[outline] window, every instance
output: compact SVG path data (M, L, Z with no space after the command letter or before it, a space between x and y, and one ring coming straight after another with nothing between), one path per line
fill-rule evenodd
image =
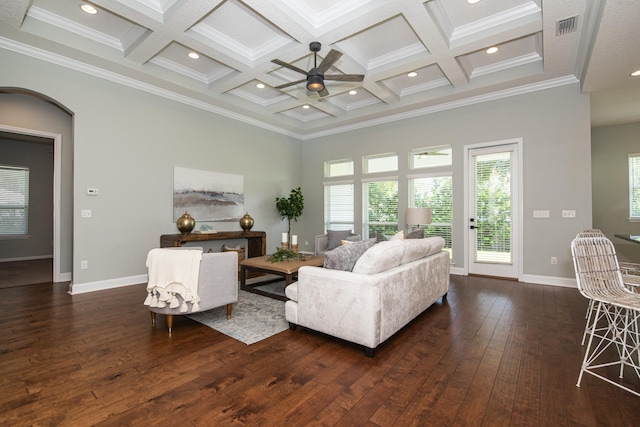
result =
M377 237L378 239L389 238L398 232L398 183L396 178L392 180L386 180L366 182L363 185L363 206L364 210L363 221L363 238Z
M409 165L410 169L444 166L448 166L452 165L452 150L450 146L442 146L436 147L423 148L411 150L410 154Z
M364 157L364 173L373 173L394 171L398 171L398 159L397 154L394 153L388 154L382 154L371 156Z
M324 220L325 232L328 230L354 230L354 183L335 183L333 184L325 184L324 189Z
M425 237L434 236L442 236L445 240L445 248L452 256L452 230L453 208L452 198L453 194L452 189L452 176L448 173L445 175L434 175L415 177L409 179L409 191L411 207L426 207L431 209L432 213L432 223L425 228Z
M348 159L344 160L340 160L330 161L325 162L325 177L331 177L350 176L354 174L354 164L353 160Z
M636 220L640 220L640 153L629 155L629 195L630 215L630 219Z
M0 165L0 235L11 236L26 236L28 232L29 185L29 168L16 166Z

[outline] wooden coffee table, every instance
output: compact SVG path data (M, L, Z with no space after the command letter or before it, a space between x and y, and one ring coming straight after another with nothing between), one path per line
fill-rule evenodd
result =
M307 255L305 259L284 261L272 263L271 261L267 260L267 256L253 257L245 259L240 262L240 289L265 296L281 300L286 301L286 297L255 288L270 282L268 281L257 282L250 285L246 285L247 271L254 271L278 275L285 277L285 287L292 283L294 277L301 266L315 266L319 267L323 266L324 261L324 257Z

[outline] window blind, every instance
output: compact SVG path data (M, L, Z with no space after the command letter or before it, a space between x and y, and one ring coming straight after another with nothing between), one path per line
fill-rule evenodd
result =
M335 230L353 230L354 226L354 186L352 182L349 184L336 184L324 186L324 207L325 231L330 229Z
M372 237L377 237L381 239L383 235L389 237L398 232L398 184L397 180L386 180L384 181L372 181L363 183L364 189L363 193L365 197L364 203L365 211L363 221L366 234L365 238Z
M511 174L511 152L503 152L476 156L475 178L476 182L475 190L476 210L476 232L475 261L480 262L512 264L512 245Z
M630 218L640 218L640 154L631 154L629 157L629 191L630 213Z
M16 166L0 165L0 235L26 235L28 231L29 184L29 168Z
M432 216L432 220L431 224L425 227L425 237L434 236L439 236L445 238L445 247L451 254L452 244L453 196L452 189L452 176L434 176L414 178L409 180L410 190L412 198L413 207L425 207L431 209Z

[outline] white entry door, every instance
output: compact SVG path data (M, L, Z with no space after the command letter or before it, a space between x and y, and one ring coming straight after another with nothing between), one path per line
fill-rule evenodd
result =
M520 250L519 241L520 237L519 164L519 148L517 143L510 143L471 149L468 150L468 256L469 274L474 274L517 279L519 274Z

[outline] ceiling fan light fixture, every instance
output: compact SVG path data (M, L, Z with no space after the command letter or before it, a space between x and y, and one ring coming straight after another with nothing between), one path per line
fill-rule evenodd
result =
M318 75L309 75L306 86L309 91L318 92L324 89L324 83L322 77Z

